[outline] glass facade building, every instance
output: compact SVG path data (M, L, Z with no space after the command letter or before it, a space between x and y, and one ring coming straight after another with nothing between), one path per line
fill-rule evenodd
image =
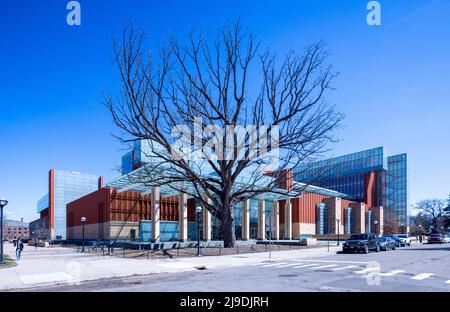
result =
M386 212L388 218L390 214L396 218L395 222L399 224L407 225L409 224L408 211L408 199L407 166L407 155L403 154L388 157L388 169L386 173L386 206L388 209Z
M51 170L50 174L49 193L43 196L37 203L37 209L38 213L41 213L48 209L47 215L49 215L48 225L50 232L51 239L66 239L66 204L72 201L99 189L100 183L100 177L94 175L86 174L74 171L58 170Z
M408 225L408 194L407 171L407 154L401 154L388 157L383 147L375 148L304 165L299 167L294 170L294 180L337 191L348 195L355 200L365 202L367 206L371 207L376 206L383 206L385 213L385 218L388 216L394 219L397 225Z
M151 151L152 149L150 145L148 140L138 140L133 142L133 147L131 151L122 156L122 161L121 159L122 167L121 165L122 171L122 175L127 174L140 167L146 163L150 160Z

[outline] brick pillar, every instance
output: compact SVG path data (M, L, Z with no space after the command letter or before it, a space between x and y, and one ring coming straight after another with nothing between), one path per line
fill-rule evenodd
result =
M272 204L272 217L274 221L274 224L272 230L272 239L277 240L279 239L279 204L277 200L274 200Z
M366 225L365 219L366 217L365 207L365 203L360 202L362 203L356 203L350 204L351 209L352 207L353 228L353 232L356 233L365 233L366 231L365 225Z
M284 231L285 239L289 239L288 240L292 239L292 206L290 201L288 198L285 203L285 218L284 227L285 227Z
M384 211L382 206L374 206L376 207L371 207L370 209L372 212L372 221L374 229L375 234L379 235L383 235L384 229L383 230L384 224ZM379 223L375 225L374 222L376 219L378 222Z
M158 242L160 239L160 188L158 187L152 187L151 192L151 218L152 222L151 231L151 241L154 242Z
M188 237L188 224L187 203L187 194L185 193L180 192L179 195L179 225L179 240L183 242L187 241Z
M212 225L211 227L212 219L211 214L208 209L205 208L207 207L203 207L202 212L203 218L203 240L206 241L210 241L212 236L211 234L212 232ZM211 201L205 194L204 200L208 202L209 205L211 203Z
M258 205L258 240L264 240L265 238L265 201L263 200L259 200Z
M241 225L242 233L242 240L249 240L250 238L250 199L248 199L243 202L242 207L242 227Z
M326 198L322 201L327 205L328 217L328 225L329 233L333 234L337 234L338 232L338 226L337 219L339 219L340 220L339 225L339 233L342 234L344 233L343 220L341 210L341 198L337 197L329 197L331 198Z

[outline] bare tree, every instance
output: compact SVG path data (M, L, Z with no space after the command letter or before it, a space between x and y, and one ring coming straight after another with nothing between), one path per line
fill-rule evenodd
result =
M432 225L436 231L440 230L441 226L443 226L444 216L445 210L447 206L447 201L439 199L426 199L416 203L416 207L423 215L427 216L431 219Z
M431 217L427 214L424 214L421 210L420 212L410 218L411 223L410 224L411 228L411 232L413 232L413 228L415 230L416 234L422 234L427 233L429 232L431 228L429 228L433 225L433 221Z
M285 185L287 170L316 157L326 151L326 145L334 140L333 134L343 117L325 98L336 75L326 61L328 54L322 41L307 47L302 55L291 52L281 59L267 50L263 50L252 34L246 31L239 21L220 30L215 40L211 41L202 33L191 32L185 42L173 38L154 54L144 49L144 33L126 25L120 42L114 42L115 58L122 82L121 92L116 96L105 94L104 101L121 133L118 137L124 142L140 139L148 140L152 150L147 156L151 159L141 170L141 174L129 183L142 183L147 186L164 186L187 194L197 200L219 219L221 232L225 247L233 247L235 243L233 208L236 203L265 193L286 194L286 190L300 194L302 187Z

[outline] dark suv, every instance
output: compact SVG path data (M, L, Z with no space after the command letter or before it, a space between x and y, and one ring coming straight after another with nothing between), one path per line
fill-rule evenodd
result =
M343 253L352 252L360 252L369 253L370 250L375 250L373 251L380 252L380 248L378 240L375 234L371 233L366 234L352 234L349 239L343 245Z

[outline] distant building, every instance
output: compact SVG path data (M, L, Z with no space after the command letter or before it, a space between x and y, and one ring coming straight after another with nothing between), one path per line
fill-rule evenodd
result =
M42 239L66 239L66 204L94 191L102 187L103 181L103 177L72 171L50 169L49 174L49 178L48 185L49 189L48 193L41 198L37 203L37 212L40 213L40 218L31 223L32 230L37 238Z
M5 220L4 223L4 231L3 236L5 240L27 239L29 238L29 224L23 221L22 217L21 221L9 220Z

